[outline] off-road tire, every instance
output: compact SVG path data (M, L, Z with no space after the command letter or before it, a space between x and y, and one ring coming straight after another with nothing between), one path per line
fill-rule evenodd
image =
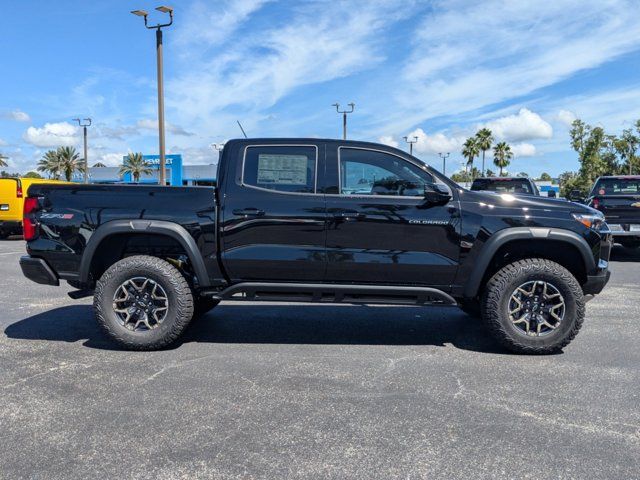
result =
M128 257L113 264L102 276L97 282L94 294L94 308L96 317L99 324L108 336L125 348L131 350L156 350L167 346L174 342L181 335L192 319L194 308L193 295L191 289L181 273L171 264L159 258L150 256L141 255ZM133 277L146 277L158 283L166 292L168 300L168 310L165 318L157 327L146 331L131 331L121 324L118 317L113 308L113 300L115 292L122 283Z
M579 283L569 271L557 263L545 259L534 258L516 261L502 268L488 281L482 297L482 314L483 320L496 340L510 351L521 354L550 354L559 352L573 340L583 323L585 312L585 304L583 292ZM553 284L565 299L565 315L557 329L543 337L528 336L516 327L509 318L509 302L512 294L517 287L528 281L542 280Z

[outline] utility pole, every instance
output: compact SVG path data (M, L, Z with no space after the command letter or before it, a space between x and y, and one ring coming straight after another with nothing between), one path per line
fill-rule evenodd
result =
M409 144L410 151L410 155L413 155L413 144L417 143L418 139L417 135L413 137L413 140L408 140L408 136L406 136L402 138L404 138L405 142Z
M350 106L350 110L346 110L342 111L339 108L340 104L338 103L333 104L336 108L337 113L342 114L343 116L343 140L347 140L347 115L354 112L355 104L354 102L347 104Z
M88 170L89 167L88 162L88 155L87 132L87 127L91 125L91 118L86 118L81 121L79 118L72 119L77 122L80 127L83 127L84 147L84 182L86 185L89 181Z
M445 154L441 153L438 154L442 160L443 162L443 169L442 171L443 175L446 175L446 160L450 155L449 151Z
M163 76L163 43L162 28L172 25L173 21L173 8L166 6L158 6L155 10L169 14L170 20L168 23L151 26L147 25L147 19L148 13L143 10L135 10L130 13L143 17L146 29L156 29L156 34L157 72L158 106L159 151L159 185L166 186L166 180L165 138L164 105Z

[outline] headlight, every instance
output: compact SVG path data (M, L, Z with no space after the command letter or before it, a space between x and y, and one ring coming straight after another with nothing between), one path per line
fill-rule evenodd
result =
M604 224L605 218L603 214L581 214L573 213L572 216L578 221L587 227L594 230L599 230L602 225Z

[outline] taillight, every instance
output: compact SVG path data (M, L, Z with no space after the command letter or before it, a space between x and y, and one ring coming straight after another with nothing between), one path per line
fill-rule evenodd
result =
M38 197L27 197L24 202L23 217L23 235L25 240L28 241L32 240L36 238L38 234L38 224L33 218L32 214L35 212L38 207Z
M21 183L19 179L18 178L16 185L16 194L17 198L23 198L23 191Z
M599 209L600 207L600 203L598 199L596 198L595 197L592 201L592 205L591 203L592 208Z

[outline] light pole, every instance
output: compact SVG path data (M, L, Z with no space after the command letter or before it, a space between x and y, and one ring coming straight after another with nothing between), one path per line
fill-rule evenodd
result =
M338 103L331 105L336 107L337 114L338 113L343 115L343 139L346 140L347 136L347 115L354 112L355 104L354 102L347 104L351 107L350 110L346 110L342 111L339 108L340 104Z
M166 6L158 6L155 10L169 14L170 20L168 23L151 26L147 25L147 19L148 13L143 10L135 10L130 13L144 17L144 24L147 29L156 29L157 72L158 98L158 118L159 140L159 184L165 187L166 183L165 137L164 111L163 74L163 45L162 28L170 26L173 22L173 8Z
M442 171L443 175L446 175L446 160L450 155L449 151L445 154L441 153L438 154L442 160L443 162L443 169Z
M87 133L87 127L91 125L91 118L86 118L81 121L79 118L72 119L77 122L80 127L83 127L84 147L84 183L87 184L89 180L88 171L89 166L88 165L88 156ZM87 121L89 123L83 123Z
M418 139L417 135L413 137L413 140L408 140L408 136L404 136L406 137L403 137L406 143L408 143L410 147L410 155L412 155L413 149L413 144L417 143Z

